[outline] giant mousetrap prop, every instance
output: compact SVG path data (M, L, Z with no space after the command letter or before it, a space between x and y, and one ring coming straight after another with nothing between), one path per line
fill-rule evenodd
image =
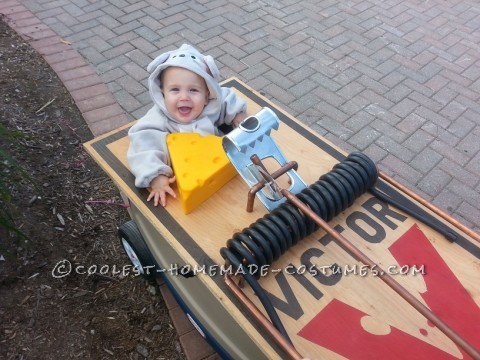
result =
M130 259L138 258L140 266L155 266L154 271L144 275L162 276L191 320L220 355L227 359L279 359L283 358L340 359L477 359L480 346L480 252L478 235L382 173L369 158L359 153L346 154L236 79L232 79L223 85L232 87L247 100L249 114L253 116L243 127L247 134L232 132L223 139L223 145L238 174L186 215L179 200L170 199L167 208L155 207L146 202L147 190L135 188L126 160L128 126L95 139L86 144L86 149L103 168L130 202L132 222L120 229L122 244L130 249Z

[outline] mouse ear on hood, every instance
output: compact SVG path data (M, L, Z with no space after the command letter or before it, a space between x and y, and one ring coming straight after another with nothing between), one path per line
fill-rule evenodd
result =
M176 50L174 50L167 52L163 53L155 58L153 61L151 61L147 67L147 71L150 73L154 70L161 64L165 62L169 57L171 53L175 51Z
M212 56L208 55L207 55L203 57L204 63L206 64L208 71L212 77L216 80L219 80L220 76L220 72Z

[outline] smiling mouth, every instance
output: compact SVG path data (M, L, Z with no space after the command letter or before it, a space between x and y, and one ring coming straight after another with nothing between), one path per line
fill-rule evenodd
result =
M183 115L186 115L190 113L192 108L190 107L179 107L178 110L179 113Z

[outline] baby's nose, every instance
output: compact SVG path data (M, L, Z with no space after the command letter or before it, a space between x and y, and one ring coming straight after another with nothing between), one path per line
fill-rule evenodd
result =
M189 91L181 91L180 94L180 98L183 99L188 99L190 98L190 94Z

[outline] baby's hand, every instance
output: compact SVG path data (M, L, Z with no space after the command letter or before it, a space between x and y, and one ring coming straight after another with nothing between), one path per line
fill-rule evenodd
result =
M171 177L168 177L164 175L160 175L154 178L150 184L151 191L147 199L148 202L153 198L154 202L154 206L158 205L160 200L160 204L165 207L166 205L166 196L168 192L172 197L176 198L176 194L170 186L175 180L175 176Z
M241 122L249 116L245 113L238 113L234 118L232 121L232 125L234 128L238 127Z

